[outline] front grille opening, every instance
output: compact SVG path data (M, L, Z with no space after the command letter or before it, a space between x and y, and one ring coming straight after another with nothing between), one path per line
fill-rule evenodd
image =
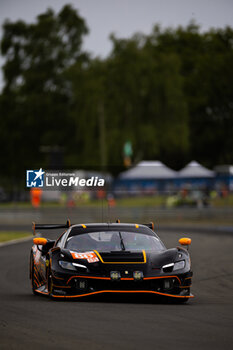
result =
M115 252L107 253L109 252L100 253L100 254L104 262L120 262L118 263L125 262L136 262L134 263L140 262L144 262L144 256L142 252L132 252L128 253L120 252Z

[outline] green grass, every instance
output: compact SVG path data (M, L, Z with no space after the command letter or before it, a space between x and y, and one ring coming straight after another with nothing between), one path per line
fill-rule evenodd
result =
M135 207L151 207L156 206L154 207L166 205L165 204L166 202L166 197L156 195L158 196L151 196L137 197L133 197L118 199L116 201L117 206L123 206L128 207L126 206Z
M166 201L166 197L162 196L144 196L142 197L132 197L116 199L115 202L117 206L121 206L125 207L130 206L134 207L141 206L145 207L156 206L161 206L165 205ZM102 200L94 199L92 200L78 200L74 202L77 207L83 206L81 207L101 207L102 205L107 206L107 199ZM20 209L32 208L31 202L12 202L10 203L0 203L0 208L9 209L22 208ZM67 206L63 204L56 202L49 202L43 203L42 201L40 208L61 208Z
M212 205L215 207L233 207L233 194L230 194L224 198L218 197L217 197L211 201Z
M19 208L21 209L32 208L32 206L30 202L29 201L27 202L14 202L0 203L0 209L12 209ZM60 203L52 202L41 203L41 208L51 208L56 207L54 208L61 207L63 206Z
M123 198L119 198L115 200L116 206L123 207L166 207L168 197L160 195L154 196L131 197ZM224 198L218 197L210 199L210 205L213 207L219 207L217 208L226 207L233 207L233 193ZM105 198L103 201L98 199L90 200L82 200L80 199L75 201L75 207L96 207L107 206L107 201ZM23 209L32 208L31 202L11 202L9 203L0 203L0 209ZM40 208L63 208L67 206L61 203L55 202L42 202Z
M9 241L26 237L32 237L32 234L28 232L24 232L18 231L20 232L12 231L0 231L0 242L5 242Z

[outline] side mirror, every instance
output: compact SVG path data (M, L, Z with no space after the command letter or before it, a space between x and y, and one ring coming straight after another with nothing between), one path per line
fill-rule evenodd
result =
M48 242L49 241L45 238L39 237L37 237L33 239L33 243L36 245L40 245L45 246Z
M182 245L189 246L191 243L191 239L186 237L179 239L179 243Z

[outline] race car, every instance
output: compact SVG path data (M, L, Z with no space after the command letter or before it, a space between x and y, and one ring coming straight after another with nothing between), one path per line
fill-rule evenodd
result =
M45 225L33 224L33 229L35 236L33 240L34 244L31 250L30 259L30 276L33 293L47 295L53 298L80 298L102 293L139 293L143 295L147 294L169 298L185 302L193 296L190 292L192 275L190 257L187 249L191 242L191 238L182 238L178 241L182 245L176 248L167 249L154 230L154 224L134 224L122 223L118 220L114 223L100 223L78 224L70 225L69 219L65 225ZM38 229L59 229L65 228L64 232L56 241L40 237L34 231Z

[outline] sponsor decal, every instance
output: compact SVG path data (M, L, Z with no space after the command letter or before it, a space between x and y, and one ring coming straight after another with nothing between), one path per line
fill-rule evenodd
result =
M90 263L98 262L99 260L95 253L96 252L91 251L91 252L80 253L71 251L71 256L72 254L73 259L85 259Z

